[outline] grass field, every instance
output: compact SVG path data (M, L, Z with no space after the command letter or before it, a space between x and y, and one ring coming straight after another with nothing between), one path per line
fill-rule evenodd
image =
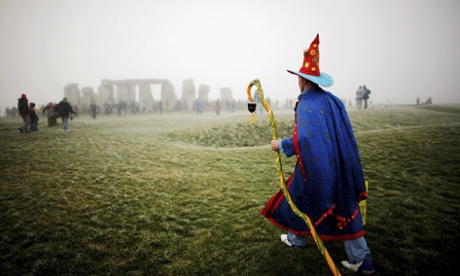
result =
M249 112L239 111L218 116L210 112L200 115L184 113L129 115L123 117L99 115L95 121L87 115L79 116L70 123L70 132L60 132L60 125L48 128L45 117L41 117L38 133L21 134L17 129L21 123L21 118L0 118L0 275L333 275L312 239L305 250L289 248L279 241L280 230L258 214L266 202L279 188L274 153L270 149L271 132L266 114L256 114L256 126L249 125ZM369 197L367 204L366 238L380 275L449 275L460 268L460 105L428 105L419 107L402 106L349 112L358 142L366 178L369 182ZM290 136L293 128L293 110L274 110L280 139ZM342 242L325 242L326 247L343 275L353 275L340 266L340 261L346 258ZM284 173L289 176L295 164L295 159L282 157Z

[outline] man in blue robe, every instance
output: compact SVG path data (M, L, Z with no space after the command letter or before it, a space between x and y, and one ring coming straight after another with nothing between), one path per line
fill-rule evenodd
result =
M368 195L366 189L358 148L351 124L344 106L341 100L328 91L323 90L320 86L327 87L333 85L333 79L328 74L320 72L319 65L319 34L304 53L302 68L298 71L287 71L298 76L298 82L301 93L298 97L295 110L295 127L293 137L280 140L272 140L271 145L272 150L278 150L288 157L296 155L297 163L294 172L285 183L294 204L311 219L313 226L321 239L325 241L344 241L345 249L348 259L341 262L345 267L351 270L366 274L371 274L375 272L370 251L365 240L362 217L358 202L366 199ZM281 189L269 201L260 213L275 225L289 232L281 235L281 241L289 246L305 248L306 244L306 236L311 236L311 232L307 224L297 215L293 212Z

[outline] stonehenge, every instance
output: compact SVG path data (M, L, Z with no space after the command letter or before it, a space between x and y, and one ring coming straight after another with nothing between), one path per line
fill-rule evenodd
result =
M74 83L67 84L64 88L64 95L72 105L76 105L80 107L82 112L86 112L89 106L93 101L100 107L108 105L116 105L122 102L128 106L137 105L141 111L152 111L161 103L168 109L173 109L193 111L193 103L197 98L206 106L209 102L208 94L211 88L207 85L200 85L197 93L193 79L187 79L182 82L182 91L180 99L177 96L174 87L167 79L132 79L118 80L102 79L96 93L92 87L85 87L79 88L78 84ZM221 101L233 100L231 91L228 87L220 90ZM159 95L154 97L152 90L152 85L157 85L161 86Z

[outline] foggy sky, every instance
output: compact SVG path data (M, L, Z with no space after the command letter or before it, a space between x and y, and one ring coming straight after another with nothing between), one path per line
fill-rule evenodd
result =
M252 79L260 79L266 97L282 100L296 97L298 93L297 77L286 72L286 69L297 70L301 67L303 51L319 32L320 36L320 69L334 77L334 85L327 89L341 98L354 99L358 86L365 85L371 90L370 100L374 103L390 103L415 104L417 96L422 100L432 96L434 103L460 103L459 79L456 75L460 68L460 0L391 0L387 1L357 0L324 1L294 0L277 1L257 0L233 0L227 1L205 0L143 0L0 0L0 104L2 115L6 107L16 106L18 97L24 92L30 100L38 104L62 100L64 86L76 82L80 87L92 87L96 93L102 79L142 79L146 78L169 79L174 86L176 95L181 96L183 80L193 78L196 89L202 84L210 85L209 99L217 99L221 87L230 87L234 98L246 100L245 88ZM152 86L153 97L158 100L160 88Z

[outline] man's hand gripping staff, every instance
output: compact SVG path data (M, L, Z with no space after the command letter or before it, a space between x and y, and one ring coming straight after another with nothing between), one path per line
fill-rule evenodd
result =
M294 213L305 221L310 230L312 234L312 237L316 244L318 248L321 252L325 258L334 276L335 275L341 275L335 264L329 254L321 239L316 232L314 228L310 218L306 214L299 210L293 202L289 193L286 187L284 175L281 162L281 155L278 149L275 151L276 157L276 163L280 186L283 192L285 197ZM249 83L247 89L248 101L248 109L251 114L250 120L251 124L255 124L254 113L256 109L257 104L255 103L251 94L251 89L254 84L257 88L257 92L260 100L265 110L267 111L270 122L272 133L272 139L277 141L277 129L273 113L268 103L265 99L263 93L260 81L257 78Z

